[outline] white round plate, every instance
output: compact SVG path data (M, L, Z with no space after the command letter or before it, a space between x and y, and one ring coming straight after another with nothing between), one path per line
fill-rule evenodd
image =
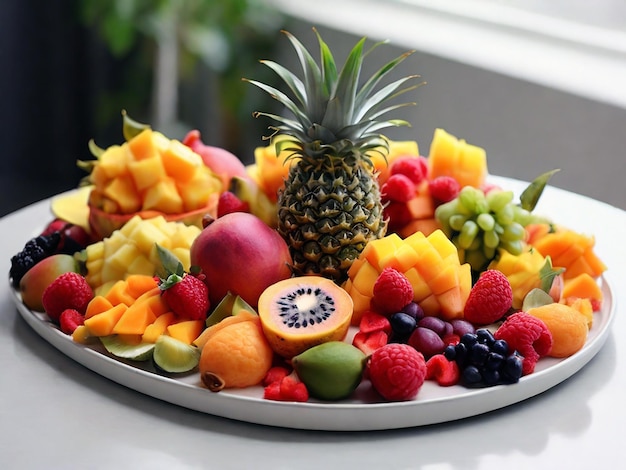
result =
M539 362L534 373L524 377L516 384L477 389L468 389L462 386L442 387L431 381L426 381L415 400L395 403L381 402L365 380L351 399L338 402L315 402L299 403L270 401L262 398L263 391L261 386L238 390L226 390L215 394L200 385L199 373L165 376L155 371L151 364L123 362L109 355L104 349L76 343L50 322L45 314L34 312L25 307L18 292L12 289L14 301L22 317L40 336L70 358L99 374L131 389L176 405L214 415L252 423L299 429L335 431L362 431L414 427L456 420L485 413L517 403L548 390L576 373L596 355L607 339L616 312L610 285L602 277L601 286L604 297L602 310L594 314L594 322L585 345L579 352L565 359L543 358Z

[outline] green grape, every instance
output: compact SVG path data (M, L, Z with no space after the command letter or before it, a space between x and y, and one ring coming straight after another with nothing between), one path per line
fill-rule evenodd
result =
M483 235L483 242L485 246L486 247L494 249L497 248L500 242L500 238L496 232L494 231L486 231Z
M453 200L448 202L440 205L435 209L435 217L438 222L442 223L446 222L447 223L452 216L458 214L458 199Z
M472 243L479 232L479 228L477 224L472 220L467 220L463 225L458 237L459 246L465 249L468 249Z
M484 231L493 231L495 224L495 219L491 214L487 213L482 213L477 217L476 221L480 228Z
M496 247L489 247L485 245L484 245L482 250L484 255L486 259L490 261L494 259L496 255Z
M461 190L458 196L458 200L461 206L465 207L470 213L475 213L478 200L484 194L479 190L471 186L464 186Z
M487 193L486 198L489 208L493 212L497 212L502 209L510 203L513 199L514 195L512 191L496 190L492 190Z
M514 211L513 206L509 204L500 210L495 213L495 218L497 222L501 225L505 226L513 222L514 216Z
M519 222L522 226L526 226L533 222L534 217L531 212L521 207L521 206L517 205L513 206L514 210L514 221Z
M465 215L457 214L451 216L448 220L448 222L451 228L456 231L460 231L462 228L464 224L468 219L469 218Z
M518 255L522 253L523 249L523 245L521 240L517 240L513 241L501 242L500 246L511 254L514 255Z
M484 214L489 212L489 206L484 194L484 192L480 190L478 190L477 189L478 193L475 203L475 213L478 214Z
M512 222L512 223L504 227L504 230L500 237L503 241L508 242L512 242L524 239L525 228L522 225L516 222Z

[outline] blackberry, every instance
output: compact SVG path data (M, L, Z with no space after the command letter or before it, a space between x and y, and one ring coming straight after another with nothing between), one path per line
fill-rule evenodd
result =
M13 287L18 289L20 281L27 271L40 261L56 252L61 240L61 236L60 232L54 232L49 235L40 235L27 241L22 250L11 258L11 265L9 275Z
M510 351L507 342L503 340L496 340L488 329L479 329L474 333L465 333L458 344L448 346L444 353L448 359L456 362L461 372L461 383L468 387L491 386L501 384L510 384L518 382L522 375L522 357L515 351Z

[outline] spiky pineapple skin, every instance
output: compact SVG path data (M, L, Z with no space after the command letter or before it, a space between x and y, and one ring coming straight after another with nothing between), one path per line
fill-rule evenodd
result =
M370 167L363 159L356 156L345 156L327 155L323 158L308 158L304 155L291 169L284 190L280 193L278 203L278 230L288 243L294 263L292 269L296 275L321 275L340 283L347 279L347 271L369 241L383 237L386 231L378 182Z

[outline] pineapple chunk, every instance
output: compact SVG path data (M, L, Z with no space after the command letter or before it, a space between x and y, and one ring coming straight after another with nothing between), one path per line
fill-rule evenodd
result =
M155 185L166 177L166 173L162 161L157 155L146 159L135 161L129 163L129 170L137 190L141 192L154 185Z
M153 131L148 128L142 131L130 140L129 140L127 144L135 160L142 160L158 156L159 153L153 138Z
M153 186L149 187L145 192L142 210L154 210L169 214L175 214L183 212L183 200L179 194L175 183L172 178L167 177Z

